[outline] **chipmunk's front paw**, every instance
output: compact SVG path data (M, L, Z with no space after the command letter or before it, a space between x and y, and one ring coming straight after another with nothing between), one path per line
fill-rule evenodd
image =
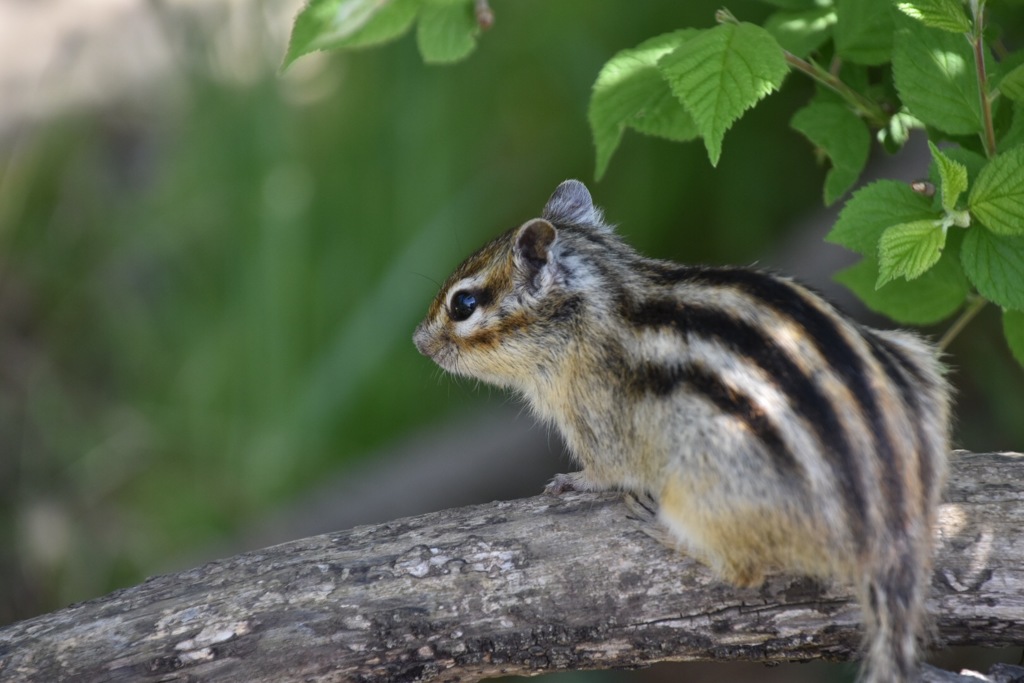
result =
M544 490L545 494L553 495L557 496L570 491L591 491L600 490L586 476L583 472L574 472L572 473L561 473L556 475L547 485Z

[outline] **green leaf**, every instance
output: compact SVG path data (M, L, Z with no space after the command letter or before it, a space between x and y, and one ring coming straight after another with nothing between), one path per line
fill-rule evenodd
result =
M1013 69L1000 80L998 86L1001 93L1012 100L1019 102L1024 101L1024 63Z
M628 122L628 127L642 134L663 138L677 142L681 142L694 139L699 137L699 132L690 114L674 95L669 91L667 84L659 75L659 79L664 87L664 91L651 99L648 106L634 115Z
M988 164L988 160L982 154L960 147L950 147L942 150L942 153L949 159L956 163L961 165L966 169L968 186L976 180L981 170ZM929 169L930 175L937 186L941 184L941 179L938 174L939 169L935 166Z
M938 218L928 198L913 191L907 184L890 180L882 180L871 184L857 191L846 203L835 225L825 240L843 246L863 255L874 257L881 234L891 226L921 220Z
M933 220L920 220L888 227L883 233L879 241L879 276L875 285L877 289L898 277L902 277L908 280L916 279L929 270L940 259L945 242L946 231Z
M891 116L886 126L877 132L877 138L887 151L895 155L909 139L912 129L924 129L924 124L904 110Z
M465 0L421 0L422 4L417 27L417 43L424 61L429 64L443 64L456 62L468 56L476 47L476 38L479 28L474 15L472 3Z
M800 11L780 11L768 17L764 24L764 28L775 37L782 48L797 56L804 57L821 47L831 37L832 27L836 21L836 13L833 7L826 6Z
M963 36L928 27L909 19L902 19L892 55L893 78L901 99L911 114L928 125L947 133L957 135L975 134L983 130L978 84L972 51L968 42Z
M833 165L826 178L824 190L824 200L826 204L831 204L854 185L859 177L868 159L871 137L867 125L844 105L830 103L813 103L795 113L790 123L792 127L803 134L829 157Z
M893 18L894 10L891 0L836 0L836 8L838 20L834 28L836 50L843 59L854 63L866 65L880 65L890 61L893 48Z
M941 152L932 142L927 142L937 169L940 181L940 188L943 209L948 213L956 210L956 203L960 195L968 188L968 175L966 166L951 159Z
M1010 150L993 158L979 174L970 195L968 205L970 213L994 233L1002 235L1015 235L1024 234L1024 145Z
M965 272L975 287L984 297L1006 309L1024 311L1024 236L1012 236L996 235L986 230L975 227L968 230L961 249L961 261Z
M923 325L936 323L949 317L962 307L969 291L969 285L958 262L952 255L952 250L948 250L935 266L918 278L910 281L894 280L881 289L874 288L879 272L878 261L873 257L865 257L861 262L838 273L834 278L855 292L868 308L903 324Z
M722 140L726 131L743 112L780 86L788 70L782 50L772 35L760 27L747 23L728 23L702 31L659 60L659 67L675 94L689 111L704 140L712 165L716 165L720 157Z
M302 55L319 50L364 47L383 43L401 36L408 30L415 18L419 5L417 0L310 0L309 4L300 12L295 21L282 68L286 67Z
M588 112L588 116L596 149L596 177L600 180L626 128L676 141L693 139L699 135L696 125L682 104L672 93L666 81L657 67L658 60L697 33L696 29L684 29L647 40L635 48L620 51L604 65L594 85Z
M1013 107L1011 122L1009 127L997 142L997 149L999 153L1010 151L1019 146L1024 146L1024 106L1017 105Z
M766 4L774 6L781 9L796 10L809 10L819 5L822 0L761 0Z
M972 23L965 13L960 0L910 0L897 2L898 9L908 16L918 20L930 27L957 33L969 33L972 29Z
M1013 355L1020 365L1024 367L1024 313L1019 311L1005 310L1003 313L1003 328L1005 337Z

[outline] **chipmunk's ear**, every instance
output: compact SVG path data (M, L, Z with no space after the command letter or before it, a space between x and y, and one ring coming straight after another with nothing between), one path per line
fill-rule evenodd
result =
M601 210L594 206L590 193L584 184L577 180L566 180L559 185L548 201L542 214L545 219L557 225L586 225L607 230L611 229L604 224Z
M514 246L515 257L525 269L535 274L542 270L551 261L551 248L557 238L557 229L547 220L539 218L530 221L521 226L517 231Z

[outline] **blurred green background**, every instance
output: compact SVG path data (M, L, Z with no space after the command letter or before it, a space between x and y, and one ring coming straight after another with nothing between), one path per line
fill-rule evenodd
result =
M701 143L680 145L628 135L602 183L593 184L593 150L585 117L589 90L601 66L614 52L676 27L710 25L720 1L629 4L584 0L493 2L497 20L470 60L448 67L423 66L411 36L377 50L303 57L284 76L277 74L296 0L26 2L0 2L0 297L0 625L141 581L145 576L235 552L253 521L300 503L328 478L358 488L366 463L399 442L416 444L421 429L507 402L507 397L444 377L410 344L411 332L449 270L487 238L537 214L557 183L568 176L585 179L613 222L643 252L687 262L778 264L830 292L829 274L846 256L820 242L830 214L820 212L823 171L805 140L787 128L788 119L813 90L796 76L727 134L720 167L711 169ZM1024 377L1003 346L995 311L986 311L954 345L951 358L961 392L957 445L977 450L1021 448L1024 443ZM735 16L758 21L769 8L756 2L729 2ZM911 178L925 175L925 157L907 162ZM388 482L369 481L378 498L388 499Z

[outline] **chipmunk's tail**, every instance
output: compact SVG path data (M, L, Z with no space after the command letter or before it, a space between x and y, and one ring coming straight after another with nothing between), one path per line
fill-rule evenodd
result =
M924 594L920 572L929 570L916 564L918 558L908 553L904 558L892 558L897 560L866 577L861 592L861 603L864 614L865 636L864 657L858 683L900 683L918 680L918 638L922 629Z
M889 460L878 460L882 481L895 483L889 490L884 486L879 488L875 516L868 516L859 565L862 573L856 580L865 623L864 659L859 679L860 683L900 683L920 681L919 648L927 626L926 601L931 582L934 545L934 529L947 470L950 391L933 351L919 341L901 334L885 333L878 338L890 354L903 359L902 369L891 373L896 378L905 371L921 380L912 394L905 393L908 407L903 427L891 431L892 437L904 443L890 452L902 454ZM915 435L913 448L906 439L909 434Z
M926 602L932 574L932 545L931 524L925 523L919 531L902 538L892 539L887 548L877 548L878 556L860 583L860 603L864 613L864 628L863 661L857 683L898 683L921 680L919 652L927 624Z

